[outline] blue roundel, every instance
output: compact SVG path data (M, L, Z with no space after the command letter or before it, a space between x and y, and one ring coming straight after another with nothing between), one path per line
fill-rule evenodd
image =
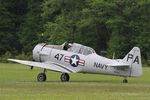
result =
M80 57L77 55L72 55L70 58L70 63L73 67L77 67L79 64Z

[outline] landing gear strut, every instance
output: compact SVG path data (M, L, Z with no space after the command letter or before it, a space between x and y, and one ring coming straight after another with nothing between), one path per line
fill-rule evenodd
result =
M63 73L60 78L62 82L66 82L69 81L70 77L69 78L69 74L65 73Z
M129 80L125 79L124 78L123 83L128 83L128 81Z

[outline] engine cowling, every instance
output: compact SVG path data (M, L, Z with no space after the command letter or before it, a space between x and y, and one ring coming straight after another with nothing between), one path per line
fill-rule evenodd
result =
M42 62L46 59L49 59L47 58L50 54L51 48L47 47L46 48L46 43L40 43L42 44L38 44L34 47L33 52L33 60L35 61Z

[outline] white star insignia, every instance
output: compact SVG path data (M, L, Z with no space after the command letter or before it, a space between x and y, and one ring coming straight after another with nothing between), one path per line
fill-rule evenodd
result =
M77 60L76 56L75 55L75 57L70 59L72 60L71 64L73 64L77 65L78 58Z

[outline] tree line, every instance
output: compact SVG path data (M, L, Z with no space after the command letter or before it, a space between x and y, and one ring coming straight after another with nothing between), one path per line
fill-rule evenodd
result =
M150 18L150 10L149 8L150 4L150 0L0 0L0 55L1 59L6 55L11 55L12 57L30 55L34 46L38 43L45 42L51 44L61 44L66 41L71 42L75 42L83 44L91 47L95 49L98 53L102 53L99 51L107 51L107 56L112 58L112 55L115 51L115 58L121 58L125 56L133 46L137 46L141 48L142 55L143 61L148 62L150 55L150 21L149 16Z

